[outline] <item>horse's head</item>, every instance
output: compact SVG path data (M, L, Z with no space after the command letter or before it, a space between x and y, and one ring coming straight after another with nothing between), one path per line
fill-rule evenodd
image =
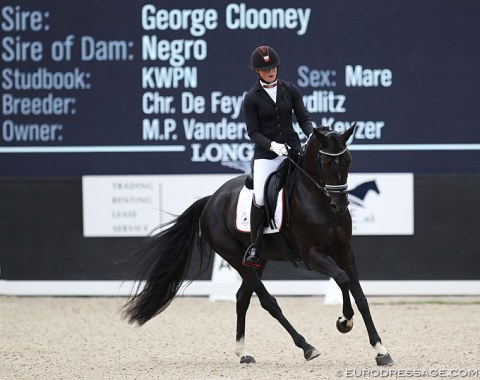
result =
M349 203L347 196L347 182L348 172L352 159L347 147L347 141L354 131L355 125L341 134L324 127L314 129L314 137L316 141L310 141L306 150L317 156L314 159L314 171L324 192L330 199L330 207L332 212L336 214L340 214L345 212Z

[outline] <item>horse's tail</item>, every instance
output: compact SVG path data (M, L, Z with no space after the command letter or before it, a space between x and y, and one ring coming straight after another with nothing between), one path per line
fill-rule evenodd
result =
M150 235L135 256L137 262L133 270L134 280L145 280L145 286L141 289L141 282L137 283L136 289L124 307L124 316L131 323L135 322L142 325L166 309L173 299L187 276L193 251L196 247L200 252L202 257L200 268L202 268L203 256L207 257L210 264L211 250L206 242L200 235L200 216L209 198L209 196L195 202L179 216L175 220L157 227L163 231ZM171 227L162 229L167 226Z

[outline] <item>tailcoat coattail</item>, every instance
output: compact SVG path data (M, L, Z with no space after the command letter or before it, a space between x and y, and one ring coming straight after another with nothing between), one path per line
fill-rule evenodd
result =
M310 116L306 110L301 96L297 87L291 83L277 79L277 98L275 103L263 88L259 81L249 90L244 99L244 112L247 130L250 139L255 143L254 154L254 159L272 159L277 156L274 152L270 151L270 146L272 141L279 143L287 143L293 150L300 151L300 141L297 132L293 129L292 110L302 130L307 137L312 133L313 128Z

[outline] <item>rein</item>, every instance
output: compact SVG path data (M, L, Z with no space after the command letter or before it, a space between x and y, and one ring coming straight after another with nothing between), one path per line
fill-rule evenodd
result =
M300 166L289 156L287 156L287 159L310 180L311 180L313 184L327 196L328 196L328 192L326 188L318 183Z

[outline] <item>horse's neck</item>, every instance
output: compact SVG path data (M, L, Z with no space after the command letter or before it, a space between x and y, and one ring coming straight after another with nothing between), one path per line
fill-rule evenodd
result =
M316 161L319 149L319 144L315 141L311 141L308 145L303 157L302 164L302 169L315 179L318 179L318 174L317 165Z
M328 199L323 190L320 176L317 164L317 160L318 152L320 148L320 144L315 141L309 143L299 161L299 168L295 172L295 178L290 183L292 187L289 193L292 195L291 200L291 208L292 212L298 220L305 218L310 218L313 210L325 209L329 204Z
M301 199L306 191L322 198L325 195L321 187L322 186L317 161L318 152L320 148L320 144L315 141L311 141L306 148L304 153L299 161L300 165L299 164L300 169L296 171L296 177L292 185L298 193Z

